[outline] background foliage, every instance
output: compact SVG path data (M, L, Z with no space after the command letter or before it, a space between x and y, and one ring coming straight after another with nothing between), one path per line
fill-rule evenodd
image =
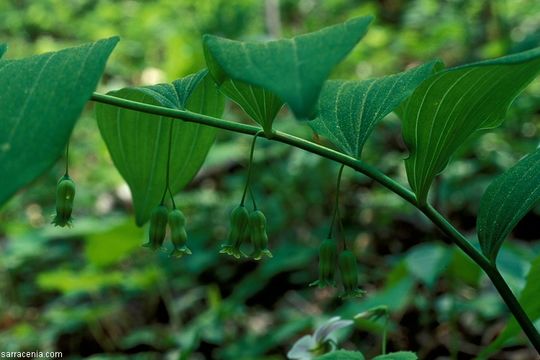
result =
M70 173L78 185L73 230L58 229L50 226L56 180L63 174L63 161L3 207L0 217L0 350L59 350L74 358L155 357L202 359L281 359L294 341L331 315L350 317L373 306L386 303L392 313L389 349L417 351L420 359L469 358L496 337L508 317L505 307L488 281L460 251L444 243L444 239L412 207L363 176L346 169L341 189L347 235L354 243L362 271L362 283L370 295L363 300L342 302L331 292L306 287L317 277L316 251L330 223L337 165L298 150L260 140L255 153L254 192L269 221L269 235L274 258L260 263L232 261L216 251L226 236L230 209L240 200L250 138L221 131L200 174L176 200L186 215L193 256L179 260L141 249L146 230L135 227L129 191L114 168L98 131L91 103L73 130ZM357 16L374 15L376 19L363 40L331 77L357 80L397 72L438 56L449 66L540 46L540 3L532 0L372 1L255 1L165 0L149 2L123 1L7 1L0 2L0 41L9 43L8 60L119 34L122 39L110 58L100 92L127 86L169 82L199 70L204 63L201 35L207 33L239 39L256 39L307 32ZM516 101L501 129L469 140L434 187L434 203L462 230L473 235L480 196L492 178L538 147L540 83L537 79ZM515 292L521 291L532 260L540 253L540 210L537 206L519 223L499 255L498 265ZM403 160L405 153L399 121L392 113L379 124L363 149L363 159L406 184ZM356 328L342 345L346 348L362 350L368 357L377 354L379 338L373 328ZM274 127L308 138L313 135L309 127L291 120L291 115L283 110ZM514 345L494 356L503 359L532 357L520 338ZM224 118L248 121L239 109L229 103Z

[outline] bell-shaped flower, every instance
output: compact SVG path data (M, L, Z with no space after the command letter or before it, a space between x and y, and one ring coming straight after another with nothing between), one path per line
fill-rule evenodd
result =
M166 230L168 219L168 211L167 207L161 204L154 209L151 214L150 223L148 242L142 246L155 250L156 250L161 248L165 238L166 234Z
M168 216L169 228L170 226L171 241L173 245L173 249L170 256L179 258L185 255L189 255L193 252L187 247L187 233L185 229L186 221L182 211L178 209L173 209Z
M340 296L340 297L345 299L355 297L360 297L364 295L365 291L359 288L358 277L358 270L357 265L356 258L353 253L349 250L344 250L339 256L339 266L341 278L342 283L344 291Z
M243 205L239 205L231 212L230 228L228 236L227 243L221 246L220 253L227 254L232 256L238 259L242 257L247 257L240 249L244 241L248 239L249 234L248 230L249 216L247 209Z
M337 245L334 240L329 238L322 242L319 248L319 279L311 283L310 286L317 286L321 288L330 286L335 287L335 273L337 266Z
M54 218L51 223L57 226L64 227L67 226L71 226L72 220L72 216L73 205L75 194L75 184L71 178L66 174L59 180L57 184L56 195L56 213Z
M253 246L254 250L251 256L254 260L260 260L263 256L274 257L268 248L268 237L266 231L266 225L267 221L262 211L256 210L250 214L249 219L249 229L251 242Z

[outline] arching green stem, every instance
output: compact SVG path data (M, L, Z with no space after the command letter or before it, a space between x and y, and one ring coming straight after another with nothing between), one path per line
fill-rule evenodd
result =
M351 168L369 177L379 183L417 208L423 213L438 227L464 252L483 269L492 282L509 309L512 313L534 347L540 354L540 335L527 315L521 305L496 267L490 263L486 257L473 246L469 242L457 229L450 224L447 219L429 204L420 205L417 201L414 193L380 171L376 168L359 160L347 155L312 142L283 132L276 131L270 140L287 144L335 161ZM94 101L146 113L179 119L183 121L196 123L239 133L261 136L265 136L258 127L248 125L186 111L162 107L119 98L112 96L94 93L91 98Z

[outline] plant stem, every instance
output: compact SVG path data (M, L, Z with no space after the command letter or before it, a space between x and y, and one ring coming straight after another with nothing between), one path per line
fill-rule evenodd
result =
M287 144L299 148L345 165L373 179L417 208L423 213L438 227L464 252L481 267L490 279L534 347L540 354L540 335L496 267L490 263L488 259L469 243L465 236L449 223L447 219L429 204L419 204L414 193L383 173L374 167L350 156L295 136L281 132L276 130L271 140ZM111 96L94 93L90 100L102 103L151 114L179 119L187 122L191 122L240 133L266 137L259 127L238 123L191 112L141 103Z
M336 190L335 203L334 207L335 206L330 226L329 232L327 237L328 239L332 238L333 230L336 218L338 214L339 210L339 202L340 186L342 174L343 170L345 166L341 164L338 174L337 179Z
M253 191L251 185L249 188L250 196L252 200L252 203L254 211L255 211L259 210L257 208L256 202Z
M170 179L169 181L170 173L170 163L171 151L172 141L173 125L173 121L171 120L169 127L168 151L167 156L166 180L166 186L161 200L161 204L163 204L167 191L168 191L171 197L171 199L173 203L173 209L176 209L173 198L172 192L170 189Z
M250 186L250 182L251 176L254 151L256 143L256 140L258 136L264 133L264 131L260 129L254 136L251 144L249 161L247 174L246 181L240 205L244 206L245 199L247 192L247 191Z
M69 176L68 170L69 164L69 143L70 145L69 139L66 146L65 161L65 175L63 176Z
M272 140L290 145L307 151L337 162L352 168L360 172L378 182L410 203L416 206L416 199L414 193L381 172L376 168L372 166L345 154L298 137L275 130ZM262 130L258 127L225 120L191 112L190 111L167 108L159 106L141 103L108 95L94 93L90 99L94 101L128 109L156 115L169 117L231 131L251 135L255 135ZM266 137L263 132L259 136Z

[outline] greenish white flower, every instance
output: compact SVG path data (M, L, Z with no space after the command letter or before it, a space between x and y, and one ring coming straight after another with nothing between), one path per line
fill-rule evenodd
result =
M329 352L333 351L335 346L335 341L332 339L331 334L339 329L347 327L353 324L353 321L349 320L343 320L339 317L333 317L317 328L313 335L305 335L296 342L287 354L287 358L291 360L310 360Z

